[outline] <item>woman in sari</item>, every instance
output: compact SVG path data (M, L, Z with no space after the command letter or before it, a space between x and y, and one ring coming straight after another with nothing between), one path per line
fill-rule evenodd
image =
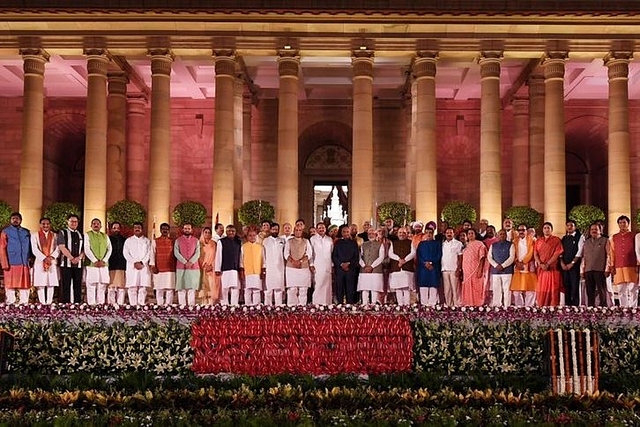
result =
M462 259L463 280L462 289L462 305L471 306L480 306L484 304L485 298L485 286L483 278L484 269L487 253L487 247L480 241L476 240L476 233L474 229L467 230L467 238L468 242L463 252Z
M212 229L209 227L205 227L200 238L201 252L200 250L201 256L199 261L201 269L202 287L205 293L204 298L207 303L211 305L218 303L220 298L220 282L214 271L215 257L217 244L212 238Z
M563 251L563 247L560 238L552 234L553 230L553 225L549 222L543 223L543 236L537 239L535 243L535 250L534 254L536 262L538 266L537 275L536 302L538 306L557 306L560 302L561 274L558 268L558 260Z

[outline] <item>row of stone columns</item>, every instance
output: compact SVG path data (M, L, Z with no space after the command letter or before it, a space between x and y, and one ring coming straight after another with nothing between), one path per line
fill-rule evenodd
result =
M125 196L137 200L143 200L144 164L143 134L138 131L144 122L145 100L141 97L130 99L127 113L126 76L123 72L108 73L109 58L104 50L86 50L88 75L84 218L86 228L93 217L104 218L106 207ZM545 220L562 225L566 217L566 184L564 118L564 68L567 52L550 52L543 63L544 79L534 74L529 80L528 117L526 99L514 100L515 129L513 171L513 204L527 204L544 212ZM233 170L240 168L247 137L243 116L243 83L237 77L236 61L232 51L215 51L216 84L212 207L222 222L233 221L234 211L246 197L242 176ZM416 151L415 182L415 204L417 218L437 218L437 154L435 81L437 57L435 52L420 52L413 65L411 139ZM36 228L42 210L43 132L43 77L48 55L40 50L24 50L24 107L20 191L20 207L27 227ZM152 72L149 177L149 225L169 221L170 187L170 81L172 57L168 49L150 50ZM500 52L483 52L480 59L481 85L480 176L480 215L495 224L501 223L501 147ZM278 59L279 89L277 192L277 218L291 222L298 217L298 95L300 58L295 50L282 50ZM355 51L353 59L353 148L352 187L358 195L352 199L352 221L359 223L373 217L373 52ZM628 120L628 68L631 52L614 52L604 60L609 72L609 218L611 227L618 215L630 213L629 125ZM518 172L524 161L528 175ZM528 118L528 138L521 136L527 128Z

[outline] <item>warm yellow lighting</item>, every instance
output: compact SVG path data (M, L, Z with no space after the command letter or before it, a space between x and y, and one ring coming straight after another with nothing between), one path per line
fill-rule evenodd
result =
M284 46L285 51L286 50L290 50L291 49L291 45L288 45L288 44Z

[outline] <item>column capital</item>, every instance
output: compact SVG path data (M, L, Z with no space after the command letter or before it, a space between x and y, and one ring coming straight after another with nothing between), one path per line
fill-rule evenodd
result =
M228 76L235 77L236 73L236 59L234 51L230 50L215 50L214 54L215 72L216 76Z
M108 65L110 60L105 49L96 49L93 48L84 50L84 55L87 56L87 71L89 75L98 75L104 77L106 77L108 70Z
M493 78L494 79L500 77L501 67L501 63L503 56L502 51L482 51L479 60L481 79Z
M436 76L437 68L437 52L431 52L419 51L414 61L412 68L412 74L414 78L419 79L425 77L429 78L433 78Z
M126 95L126 87L129 81L127 73L120 71L113 72L107 72L108 84L108 91L109 95Z
M513 99L511 103L513 107L514 115L515 116L526 115L528 114L529 106L529 102L528 98L522 97L517 97Z
M50 55L45 51L41 49L21 49L20 53L23 58L23 69L25 75L44 75L45 67L45 63L49 61Z
M527 85L529 86L529 97L539 96L543 96L545 93L544 76L540 74L532 74L527 81Z
M141 93L137 93L133 94L128 94L127 97L128 109L130 114L144 115L147 104L147 99L145 95Z
M544 75L545 81L556 79L564 80L565 65L568 55L568 51L550 51L546 53L542 63L544 70Z
M169 49L151 49L147 52L151 59L151 67L152 75L159 75L170 76L172 63L174 59L172 54Z
M373 74L374 60L373 56L353 56L352 60L353 78L365 77L373 79Z
M608 76L609 80L628 79L629 63L633 55L633 52L623 51L612 51L607 54L603 60L604 61L604 65L608 67Z
M287 55L280 55L277 60L278 68L278 72L280 77L298 77L299 73L300 58L297 54L296 55L297 51L286 50Z

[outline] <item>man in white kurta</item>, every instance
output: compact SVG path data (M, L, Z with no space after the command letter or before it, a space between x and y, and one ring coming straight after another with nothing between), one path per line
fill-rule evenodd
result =
M86 275L85 279L86 285L87 303L90 305L105 304L106 298L107 288L110 282L110 277L108 267L108 261L112 251L111 242L107 234L101 231L101 220L95 217L91 222L91 230L85 233L84 240L84 252L87 259L90 263L86 268Z
M287 240L285 245L284 254L286 262L286 275L287 303L289 306L298 305L306 305L308 290L311 284L311 273L313 269L313 250L309 241L303 237L303 228L300 224L294 227L293 237Z
M360 248L360 267L357 288L362 294L362 304L372 304L379 301L379 296L384 290L384 286L382 264L385 257L385 249L383 244L377 238L377 230L371 227L367 229L367 239Z
M239 302L240 278L241 240L237 235L235 227L229 224L226 228L226 236L219 241L216 249L215 268L214 266L215 274L221 279L221 304L236 306Z
M309 240L313 249L313 267L312 271L315 275L315 286L312 297L312 303L327 305L332 303L332 261L333 239L326 235L326 227L323 222L319 222L316 227L317 234L311 237Z
M123 252L124 256L127 261L126 278L126 286L130 305L143 305L146 303L147 289L150 285L150 278L149 263L151 251L151 243L149 239L143 235L143 227L141 223L135 223L133 227L134 234L125 241Z
M33 283L37 290L38 298L40 303L48 305L52 304L54 292L54 288L58 286L59 279L57 269L57 259L59 254L59 250L56 241L56 235L51 229L51 223L49 218L42 218L40 221L40 231L31 235L31 243L32 251L35 257L33 268Z
M265 296L264 301L265 305L283 305L283 294L285 287L285 273L284 252L285 240L279 237L279 223L272 223L271 230L271 236L265 238L262 243L265 251Z
M257 242L257 230L250 229L247 234L247 241L242 245L241 249L240 268L245 290L245 305L256 305L260 304L263 287L263 279L265 274L264 261L264 248L261 244Z
M410 305L410 291L415 287L414 276L415 269L413 260L416 254L416 249L408 238L408 233L406 227L400 227L397 232L398 240L392 241L389 248L390 268L390 272L389 285L391 290L395 292L398 305Z

